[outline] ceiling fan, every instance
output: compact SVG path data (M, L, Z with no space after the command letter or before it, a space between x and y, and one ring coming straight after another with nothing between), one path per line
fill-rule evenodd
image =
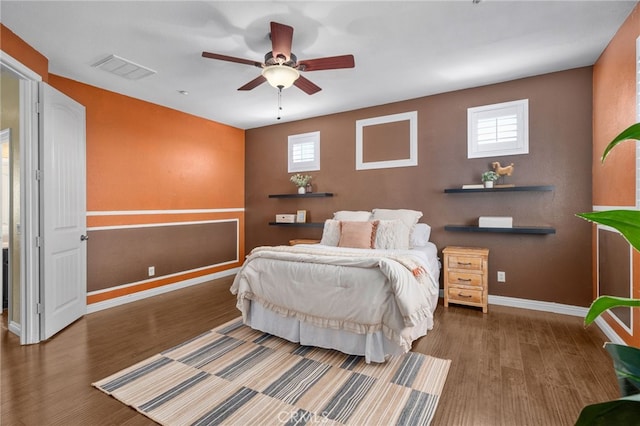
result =
M202 57L255 66L263 70L260 75L237 90L251 90L258 86L266 81L272 86L281 90L294 85L309 95L319 92L321 88L309 80L300 75L300 71L305 72L334 69L353 68L355 64L353 55L345 55L298 61L296 55L291 52L294 27L274 22L270 22L271 28L270 36L272 44L272 50L265 55L264 63L225 55L207 52L202 53Z

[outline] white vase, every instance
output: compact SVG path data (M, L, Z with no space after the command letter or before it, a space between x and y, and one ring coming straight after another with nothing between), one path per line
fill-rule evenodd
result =
M494 186L494 181L485 181L484 184L485 188L493 188Z
M306 192L306 190L304 186L300 186L302 187L298 187L298 194L305 194Z

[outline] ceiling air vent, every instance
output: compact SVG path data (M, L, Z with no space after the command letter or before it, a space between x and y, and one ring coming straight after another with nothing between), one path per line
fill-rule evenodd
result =
M125 78L131 80L137 80L155 74L156 71L115 55L110 55L92 65L92 66Z

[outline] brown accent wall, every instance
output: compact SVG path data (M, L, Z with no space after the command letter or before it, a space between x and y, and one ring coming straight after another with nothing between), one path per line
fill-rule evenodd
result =
M626 142L619 145L611 153L603 165L599 160L607 144L625 128L636 122L636 40L640 35L640 4L635 7L602 54L594 66L593 91L593 107L594 111L593 128L593 158L593 202L594 206L627 207L636 205L636 152L634 143ZM627 344L640 346L640 316L636 310L630 334L605 313L603 317L614 330ZM633 255L633 297L640 299L640 255L634 250ZM597 296L597 281L594 273L593 294ZM594 232L593 258L598 254Z
M321 222L339 210L370 210L374 208L407 208L424 212L423 221L432 226L432 240L441 249L448 245L477 246L490 248L490 294L584 306L592 301L591 226L575 217L574 213L591 210L592 123L592 67L577 69L321 117L248 130L246 134L246 250L260 245L285 244L292 238L321 238L321 228L287 228L268 225L276 213L293 213L298 209L307 209L308 221ZM467 160L467 108L525 98L529 99L530 133L530 153L526 155ZM355 171L355 121L410 111L418 111L418 167ZM311 173L315 191L336 193L332 198L300 198L288 199L268 198L269 194L295 192L287 171L287 136L312 131L321 131L321 171ZM495 160L515 164L515 172L510 182L518 185L555 184L554 192L445 194L443 189L479 182L480 175ZM488 234L447 232L444 225L477 223L479 215L513 215L515 225L543 225L555 227L557 234L545 236ZM496 283L497 270L506 271L507 284Z

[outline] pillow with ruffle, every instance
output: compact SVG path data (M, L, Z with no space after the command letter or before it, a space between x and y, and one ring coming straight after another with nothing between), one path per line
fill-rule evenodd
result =
M338 247L361 248L375 248L376 231L378 225L378 221L368 221L364 222L360 221L340 221L340 237Z

